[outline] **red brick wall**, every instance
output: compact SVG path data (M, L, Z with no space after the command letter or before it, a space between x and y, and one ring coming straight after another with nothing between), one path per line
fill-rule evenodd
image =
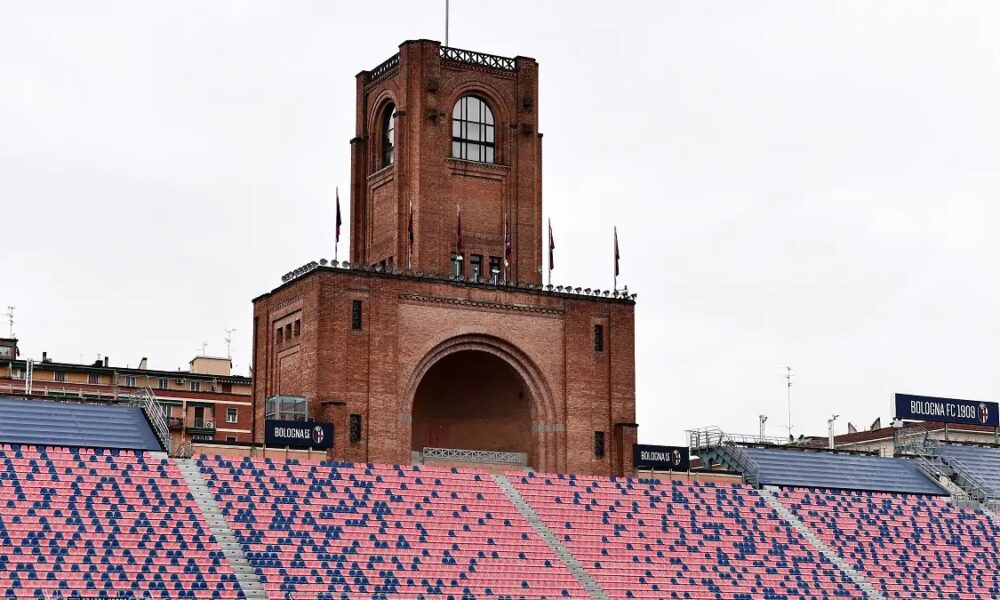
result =
M413 206L415 238L412 270L448 274L456 240L456 208L461 205L466 259L472 254L504 257L503 227L505 214L510 219L513 253L511 273L512 280L541 282L541 136L538 132L538 65L533 59L517 57L515 71L484 67L440 58L440 43L420 39L400 45L399 66L373 81L368 70L357 75L356 137L352 141L352 163L351 262L371 265L392 256L398 266L406 266L408 249L407 223L410 202ZM458 99L472 93L485 99L495 115L496 164L486 164L451 159L452 111ZM395 163L389 168L381 168L382 116L389 101L395 104Z
M254 350L257 439L262 439L265 397L292 390L309 398L312 415L335 422L334 457L345 460L408 463L413 442L413 401L419 383L440 359L470 350L489 352L509 366L523 383L530 414L529 453L535 469L599 474L628 473L621 454L630 454L635 429L616 425L635 422L633 302L626 300L576 296L375 273L371 271L319 268L255 300L255 317L259 325ZM299 362L279 368L279 358L291 349L273 344L277 323L300 309L301 335L293 340ZM347 442L349 414L362 414L365 435L359 444ZM351 303L357 298L363 301L363 329L352 330ZM606 455L599 459L593 454L593 431L606 431ZM593 324L604 324L604 352L594 352ZM511 392L505 388L492 389L484 382L484 398L496 398ZM504 434L494 442L499 446L510 441ZM488 417L485 407L479 416Z

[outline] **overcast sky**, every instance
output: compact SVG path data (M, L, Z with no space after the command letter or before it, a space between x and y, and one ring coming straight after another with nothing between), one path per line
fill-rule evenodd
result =
M451 45L495 54L532 56L540 62L540 131L545 134L544 216L552 219L558 246L554 283L611 288L611 223L620 229L623 283L637 293L637 400L641 442L681 442L685 428L714 424L731 431L755 432L759 413L770 415L769 433L783 434L787 419L783 367L793 366L794 432L824 434L830 413L839 413L838 431L890 416L889 396L896 391L1000 401L1000 3L990 2L479 2L452 0ZM353 136L355 73L383 62L405 39L443 39L444 0L409 2L57 2L0 0L0 313L13 304L24 355L90 362L101 352L123 366L148 356L150 368L177 369L208 344L208 354L225 354L224 328L235 328L233 358L243 374L249 365L252 298L277 286L283 273L333 252L333 189L349 185L349 139Z

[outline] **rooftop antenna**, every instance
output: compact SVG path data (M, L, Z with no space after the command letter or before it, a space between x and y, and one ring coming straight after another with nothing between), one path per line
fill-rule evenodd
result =
M201 347L201 354L202 356L206 356L207 347L207 343L206 342L202 342Z
M787 403L788 419L787 428L789 439L793 439L792 426L792 409L791 398L792 376L792 369L789 365L785 367L786 372L784 376L787 382Z
M449 47L449 24L450 0L445 0L446 13L445 16L445 47Z
M8 306L8 311L5 315L8 317L9 325L9 337L14 339L14 311L16 307L12 306Z
M227 357L231 359L231 351L232 333L236 331L234 327L225 329L226 335L225 339L227 350Z

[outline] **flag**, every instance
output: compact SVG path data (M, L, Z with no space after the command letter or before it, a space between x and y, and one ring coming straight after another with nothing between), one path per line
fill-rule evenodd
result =
M618 240L616 226L614 229L614 245L615 273L616 278L620 274L620 270L619 266L620 256Z
M551 219L549 219L548 224L549 250L549 270L551 271L554 267L554 252L555 246L551 223Z
M342 220L341 213L339 198L339 188L337 188L336 195L336 242L339 242L341 231Z
M413 216L412 201L410 201L409 206L409 212L407 230L408 235L408 239L411 251L414 240L414 231Z
M505 267L510 265L512 258L512 246L511 233L509 225L509 217L505 215L504 228L504 240L505 246L504 263Z
M457 253L461 254L464 248L462 231L461 212L460 207L457 207Z

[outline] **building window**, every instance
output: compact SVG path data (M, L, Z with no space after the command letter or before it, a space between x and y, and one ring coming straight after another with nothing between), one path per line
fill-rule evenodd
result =
M236 436L226 436L226 441L229 442L236 442L237 440Z
M499 283L500 275L502 268L501 257L491 256L489 259L489 280L491 284L496 285Z
M470 265L471 275L474 281L481 282L483 257L482 255L470 255Z
M53 381L58 382L65 382L66 380L66 373L64 372L58 372L58 371L53 373Z
M201 390L201 382L199 381L191 381L190 384L190 391L195 392L200 392Z
M305 421L308 417L308 404L306 398L295 396L273 396L266 399L265 404L265 419Z
M594 352L603 352L604 338L603 325L597 323L594 327Z
M162 390L168 389L169 385L169 380L165 378L162 378L158 379L158 388Z
M296 321L295 319L293 331L295 337L299 337L301 333L301 321L297 319Z
M126 387L136 387L136 380L135 376L119 376L119 385Z
M283 327L279 326L276 331L276 343L280 345L283 341Z
M292 325L293 324L289 323L285 325L285 339L289 341L291 341L292 337Z
M352 300L352 329L357 330L362 330L362 300Z
M464 276L464 267L463 269L464 257L460 254L453 253L450 255L451 267L451 274L456 277L460 277Z
M93 384L95 385L100 384L100 378L99 374L94 373L90 373L89 375L88 373L88 382L89 384Z
M229 423L234 424L238 422L238 408L227 408L226 418L226 422Z
M493 113L484 100L476 96L464 96L456 104L453 111L452 130L452 156L460 159L480 162L495 163L495 125Z
M605 455L605 431L594 431L594 453L595 457L599 458L603 458Z
M381 126L382 136L382 147L380 169L394 164L394 121L395 105L391 103L385 107L382 116Z
M356 443L361 441L361 414L351 414L349 420L349 439L351 443Z

